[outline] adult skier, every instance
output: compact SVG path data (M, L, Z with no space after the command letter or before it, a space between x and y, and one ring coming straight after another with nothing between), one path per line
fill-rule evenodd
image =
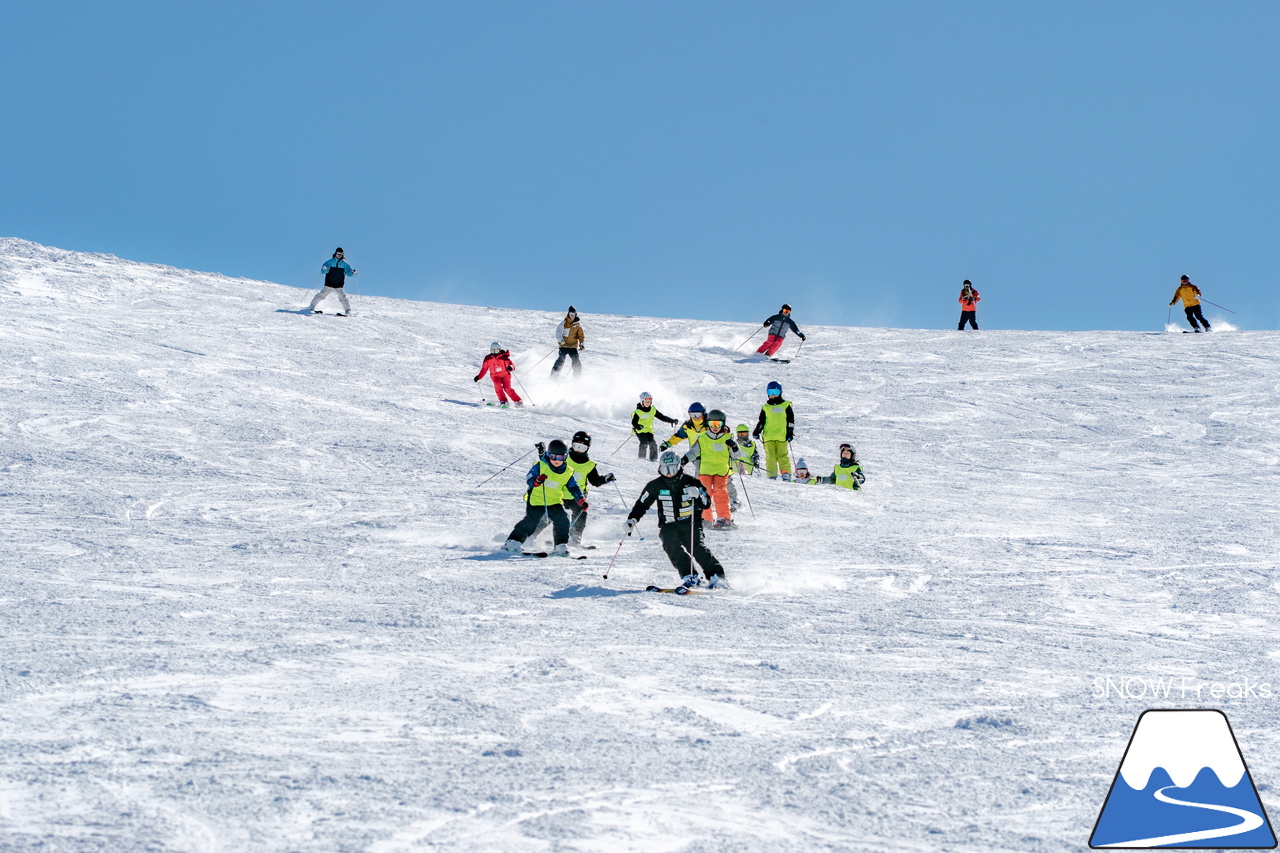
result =
M822 477L813 475L809 471L806 461L802 456L796 459L796 468L793 482L801 484L818 484L822 482Z
M496 341L490 345L490 353L484 357L480 373L472 380L478 383L487 373L490 377L497 397L502 408L508 408L508 398L515 402L516 407L522 407L522 400L514 390L511 384L515 367L508 352Z
M638 457L643 459L647 453L650 461L656 461L658 452L654 432L654 420L656 419L673 426L680 422L676 419L666 416L656 409L652 395L647 391L641 393L638 406L633 412L631 420L632 433L637 436L639 444Z
M507 552L520 552L526 539L533 535L541 520L547 520L553 527L553 553L557 556L568 557L568 543L570 521L562 503L571 498L582 511L588 510L588 504L567 462L567 446L557 438L545 446L538 444L541 456L526 475L527 490L524 497L527 504L525 516L512 530L503 547Z
M728 588L723 567L705 546L702 534L702 520L699 510L711 507L711 498L699 481L682 471L679 456L673 451L663 451L658 466L659 476L646 485L627 518L628 537L633 532L636 525L652 506L657 503L660 541L669 560L679 573L682 585L688 588L699 586L703 582L694 563L701 567L710 588Z
M779 312L765 320L762 325L769 328L769 333L764 343L758 348L757 353L773 357L783 344L788 327L798 335L803 342L806 337L791 318L791 305L783 304Z
M849 443L841 443L840 448L840 459L833 471L832 475L819 478L820 482L834 485L853 490L860 490L862 485L865 481L863 470L857 458L855 449Z
M578 352L584 348L585 335L575 309L571 304L568 309L565 318L557 329L557 340L559 348L559 354L552 368L552 376L557 376L567 357L573 361L572 370L575 377L581 376L581 364Z
M1203 324L1203 331L1211 331L1210 323L1204 318L1200 305L1200 298L1202 294L1199 288L1189 281L1188 276L1183 275L1174 296L1169 305L1173 306L1178 300L1182 301L1187 320L1197 334L1201 331L1200 324Z
M574 434L570 443L567 463L572 472L584 498L588 495L590 486L602 486L616 479L614 474L601 475L595 461L589 459L588 454L591 442L590 434L580 430ZM588 515L585 505L580 506L572 497L566 497L563 502L564 509L570 516L569 538L568 543L574 546L580 546ZM544 517L538 524L533 535L536 536L550 521Z
M976 305L980 300L980 296L969 280L964 280L962 289L958 300L962 307L962 311L958 330L963 331L967 322L974 330L978 330L976 319Z
M323 264L321 271L324 276L324 284L311 302L309 308L313 313L324 313L316 308L328 295L336 295L342 307L342 311L336 315L344 318L350 314L350 306L344 290L345 280L346 275L357 276L357 271L344 261L344 250L340 247L335 250L332 257Z
M752 440L749 427L745 424L739 424L735 430L735 440L739 448L739 455L734 462L740 475L750 475L759 473L760 467L759 449L756 443Z
M782 386L777 381L770 381L767 386L767 401L762 407L753 433L754 437L762 439L765 448L767 476L771 479L777 479L780 469L783 481L789 481L791 477L790 451L789 444L794 438L794 413L791 403L782 398Z
M695 459L699 461L698 478L711 497L713 506L705 509L702 518L707 523L714 521L714 528L733 527L730 493L728 487L732 473L731 464L739 449L727 427L725 414L716 408L706 414L707 428L690 439L690 448L681 461L686 464Z

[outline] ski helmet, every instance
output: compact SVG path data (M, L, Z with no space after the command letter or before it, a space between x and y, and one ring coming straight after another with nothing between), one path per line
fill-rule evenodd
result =
M562 440L556 439L548 443L546 453L547 457L558 456L562 459L567 455L568 450L565 444Z
M749 427L744 424L739 424L736 428L736 432L740 434L749 432Z
M1189 277L1186 275L1182 275L1180 280L1183 282L1189 282Z
M842 443L840 446L840 455L843 459L843 455L846 450L850 453L850 459L856 459L856 450L850 443Z
M789 304L783 304L779 312L785 311L786 312L791 312L792 308Z
M695 415L701 415L705 416L706 408L699 402L694 402L689 407L688 412L691 417Z
M493 341L490 346L490 351L492 354L496 354L502 351L502 348L499 342Z
M640 401L642 402L647 399L652 400L653 396L649 391L643 391L639 396Z
M772 381L768 383L766 388L768 396L782 396L782 387L780 383L776 381Z
M344 255L344 251L341 247L337 247L334 252L334 258L340 255Z
M660 475L666 477L676 477L681 468L681 464L680 457L674 452L669 450L663 452L659 460L658 470Z
M718 409L713 409L708 412L706 417L708 423L719 421L723 427L725 425L726 419L725 413Z
M571 446L576 452L584 453L589 449L591 442L591 438L589 433L580 430L572 436Z

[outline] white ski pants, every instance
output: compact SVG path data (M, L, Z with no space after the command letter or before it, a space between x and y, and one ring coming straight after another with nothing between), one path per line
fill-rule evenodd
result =
M310 309L314 311L322 300L327 296L331 294L335 294L339 300L344 313L350 313L350 308L349 303L343 288L339 288L323 286L313 299L310 305Z

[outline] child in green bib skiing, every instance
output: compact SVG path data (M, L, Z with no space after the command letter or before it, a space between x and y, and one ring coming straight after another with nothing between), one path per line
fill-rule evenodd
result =
M794 438L794 413L791 403L782 398L782 386L777 381L770 381L767 386L767 400L761 409L757 424L753 432L754 437L762 439L765 448L767 476L771 479L777 479L780 470L783 481L791 481L791 469L789 444Z
M679 424L678 420L666 416L656 409L652 395L647 391L641 393L638 406L633 412L631 420L632 432L637 436L639 444L638 458L643 459L647 454L650 461L656 460L658 451L654 433L654 423L655 419L673 426Z
M514 553L522 551L523 544L536 530L540 522L545 521L553 526L554 556L569 557L568 545L570 522L563 505L566 500L571 500L583 511L588 509L586 499L575 478L573 470L567 464L568 449L563 441L556 439L547 444L544 452L528 472L526 478L527 490L524 497L527 505L525 516L512 530L503 547L506 551Z

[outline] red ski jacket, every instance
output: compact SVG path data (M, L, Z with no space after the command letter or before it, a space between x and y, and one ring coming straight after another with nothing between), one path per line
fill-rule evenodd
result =
M515 367L509 356L509 351L504 351L497 353L491 353L484 358L481 370L477 376L476 381L490 373L496 379L514 372Z
M973 288L970 292L970 296L967 300L963 292L958 300L965 311L972 311L976 310L976 303L981 300L977 290Z

